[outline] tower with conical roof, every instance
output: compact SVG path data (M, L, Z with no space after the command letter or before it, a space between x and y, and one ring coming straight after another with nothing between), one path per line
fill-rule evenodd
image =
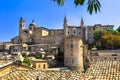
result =
M83 18L81 18L81 22L80 23L81 27L84 27L84 22Z
M68 28L66 16L65 15L63 23L64 29L64 35L65 37L68 36Z

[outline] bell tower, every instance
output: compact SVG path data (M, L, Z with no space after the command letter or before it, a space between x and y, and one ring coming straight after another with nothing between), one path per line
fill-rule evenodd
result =
M68 28L66 16L65 15L63 23L64 29L64 35L65 37L68 36Z
M25 20L21 17L19 21L19 35L21 35L23 29L24 31L25 28Z

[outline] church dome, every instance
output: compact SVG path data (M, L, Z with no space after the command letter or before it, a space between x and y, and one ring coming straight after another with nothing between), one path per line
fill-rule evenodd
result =
M37 26L34 21L34 19L33 19L31 24L28 26Z

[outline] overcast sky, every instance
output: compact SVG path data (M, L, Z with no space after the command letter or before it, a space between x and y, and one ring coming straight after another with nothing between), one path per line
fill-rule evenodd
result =
M50 0L0 0L0 37L0 42L3 41L10 41L10 39L18 35L19 22L19 18L22 17L25 19L26 23L26 29L31 22L33 18L38 26L42 26L45 27L49 29L52 29L63 28L63 20L64 16L66 16L68 21L68 25L80 25L80 22L82 16L84 19L85 25L103 24L103 25L108 24L115 25L115 30L120 24L120 0L100 0L102 6L101 11L101 13L91 15L88 13L87 12L87 7L86 2L84 6L75 7L75 5L73 3L74 0L66 0L65 5L61 7L60 7L55 3Z

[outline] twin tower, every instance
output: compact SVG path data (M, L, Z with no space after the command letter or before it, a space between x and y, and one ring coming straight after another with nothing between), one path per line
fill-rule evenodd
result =
M64 33L65 37L64 42L64 65L67 67L71 70L80 71L84 71L85 63L86 63L85 60L86 56L83 56L86 54L84 50L85 50L83 43L83 40L85 40L85 30L83 18L81 20L80 26L68 26L67 24L67 20L65 16L64 21L64 25L63 23L64 27Z

